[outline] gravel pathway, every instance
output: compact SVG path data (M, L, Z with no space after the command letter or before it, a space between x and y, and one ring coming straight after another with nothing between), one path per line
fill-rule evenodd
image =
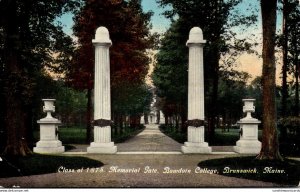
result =
M118 152L139 151L154 151L158 152L167 151L181 151L181 144L177 142L171 138L162 133L159 129L157 124L150 124L145 126L147 127L140 133L134 137L122 143L116 144L118 148Z

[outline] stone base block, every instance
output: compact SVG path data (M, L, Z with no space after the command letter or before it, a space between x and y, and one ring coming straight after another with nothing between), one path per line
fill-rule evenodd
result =
M117 146L114 145L114 142L106 143L98 143L92 142L90 146L90 147L87 148L87 152L89 153L93 153L108 154L115 154L117 151Z
M234 150L236 153L247 154L258 154L260 152L261 148L261 142L260 142L257 140L240 140L236 142L236 146L234 146Z
M50 154L61 153L65 152L65 147L63 146L62 145L61 141L57 140L53 141L41 141L37 142L36 147L33 148L33 152L37 153Z
M208 143L204 142L200 143L186 142L185 141L184 146L181 147L182 152L185 153L201 153L208 154L212 152L211 146L210 148L208 145Z

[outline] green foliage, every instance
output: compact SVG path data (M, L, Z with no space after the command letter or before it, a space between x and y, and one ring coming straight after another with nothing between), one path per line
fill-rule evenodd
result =
M212 141L208 143L212 146L234 146L239 139L240 138L239 129L231 127L225 127L221 129L221 127L217 129L214 137ZM187 133L178 131L176 127L172 125L160 125L159 127L162 132L170 137L180 143L184 143L187 139ZM262 131L260 130L259 129L258 135L258 139L261 140L262 135Z
M212 146L235 146L237 141L238 141L240 137L239 130L240 129L229 129L229 133L228 131L224 132L222 131L221 133L220 129L216 129L215 137L214 138L209 144Z
M145 111L149 111L150 106L152 99L152 94L149 87L144 84L140 85L141 84L132 84L125 83L121 84L117 84L117 90L113 90L112 99L112 110L116 112L120 113L124 115L130 115L141 114Z
M228 72L224 71L221 78L219 82L219 95L218 102L220 106L219 109L219 115L224 118L223 119L223 123L228 125L235 124L242 116L242 108L243 104L242 99L243 99L247 97L247 87L246 83L250 75L244 72L232 71Z
M155 67L154 71L152 75L153 82L157 89L156 92L157 96L163 98L165 102L161 109L165 115L165 116L169 116L173 113L178 114L187 112L177 108L182 108L186 105L187 99L187 57L188 53L185 44L186 38L180 32L180 20L175 23L173 23L170 29L166 33L164 37L161 42L160 50L157 55L157 63ZM167 109L172 108L173 112ZM172 105L177 107L172 107Z
M17 142L23 138L30 141L30 131L32 124L32 119L35 118L34 113L38 110L35 105L36 90L39 85L39 78L44 75L44 70L51 70L55 72L61 71L65 63L70 61L73 48L72 38L64 34L61 23L56 22L56 18L76 7L77 1L58 1L54 0L48 1L43 0L37 1L4 0L0 2L0 31L1 36L0 57L0 84L1 98L5 101L3 106L0 107L1 123L6 124L7 148L7 153L26 155L29 151L26 142L21 143Z
M86 133L86 129L83 127L78 127L72 126L74 127L69 126L67 127L59 127L59 139L63 142L61 143L68 144L84 144L85 142Z
M183 142L187 141L187 134L186 132L182 133L184 132L180 132L176 129L177 128L171 125L160 125L159 127L162 132L171 138L180 143L185 143Z
M255 118L262 119L262 103L263 105L262 98L262 90L263 92L262 85L262 80L261 76L257 76L248 86L247 84L246 93L246 97L256 99L255 104L255 112L253 115ZM281 107L279 104L282 96L280 93L280 87L278 86L276 86L275 94L276 96L276 101L277 111L279 112L281 111ZM291 106L292 105L288 105L289 109Z
M250 98L256 99L255 104L255 112L254 116L259 119L262 119L262 81L261 83L262 79L261 76L258 76L248 85L247 96Z
M67 148L69 144L85 144L86 142L86 130L84 127L76 126L67 126L69 127L64 126L60 126L59 129L59 138L66 147ZM125 126L121 134L117 134L117 133L113 131L112 134L112 140L116 143L120 143L125 141L133 137L139 133L145 128L144 125L139 125L139 126L135 128L130 128L132 127ZM35 141L39 141L39 131L36 130L34 133L34 137ZM116 127L113 127L113 130L116 130Z
M154 84L157 88L156 94L164 100L162 108L165 116L180 115L183 121L186 119L187 86L188 52L186 45L190 29L195 26L199 26L203 31L204 38L207 42L204 47L204 72L205 90L206 116L209 120L214 119L219 115L217 106L223 106L220 113L224 114L224 110L228 106L216 104L223 99L218 99L218 93L226 91L231 91L235 88L228 90L221 84L225 81L219 83L220 79L224 80L228 79L228 81L233 79L237 76L237 72L232 69L236 64L237 59L242 52L254 53L252 47L257 43L246 40L248 38L241 38L237 35L256 21L256 16L254 12L248 15L242 13L234 8L241 2L240 0L224 1L211 1L189 0L185 1L175 0L158 0L161 6L172 6L171 10L165 12L165 16L171 19L172 23L170 28L163 36L157 57L157 63L153 75L153 80ZM232 30L238 26L240 31ZM236 89L234 92L238 93L241 89ZM210 126L214 123L209 123Z
M42 70L45 66L50 68L65 65L65 63L70 61L69 59L72 54L72 48L73 44L72 39L63 32L61 23L56 22L56 19L65 12L75 8L79 4L75 1L69 1L65 2L61 1L46 1L42 0L37 2L31 1L16 1L16 7L18 10L17 14L18 22L13 24L19 27L18 32L18 47L14 47L20 52L23 65L23 67L27 69L29 73ZM4 31L4 37L6 38L11 34L6 34L5 25L3 20L1 27ZM4 0L0 7L2 9L1 13L5 14L6 5Z
M73 124L81 125L85 123L86 119L85 120L86 110L86 103L87 101L86 94L82 92L69 87L63 81L59 80L54 80L46 74L37 75L37 83L34 90L34 95L32 99L32 110L33 114L32 118L36 120L42 118L46 115L42 110L43 103L41 99L47 98L51 98L56 99L55 105L56 107L56 114L53 115L57 116L66 127ZM32 126L38 129L37 125L35 122Z
M112 136L112 140L116 143L121 143L131 138L132 138L144 130L145 126L143 125L139 125L139 126L133 129L133 128L126 126L125 126L123 131L122 134L113 134Z
M84 127L76 126L67 126L69 127L63 126L59 126L59 140L61 140L64 145L67 144L85 144L86 134L86 130ZM35 142L39 141L40 133L40 131L39 130L35 130L34 133L34 138Z
M281 148L281 152L283 155L290 156L299 156L300 154L300 142L299 138L300 134L300 117L292 116L286 116L288 117L281 118L277 121L280 132L280 140L279 138Z
M56 110L60 117L60 119L64 124L66 126L72 125L76 124L82 126L86 121L86 108L87 98L86 93L74 89L66 86L63 82L58 82L60 81L56 82L57 86L57 91L55 95L56 100Z
M282 3L283 23L283 34L278 35L278 39L277 46L282 47L283 56L282 79L282 90L281 88L282 96L282 103L281 101L282 108L282 112L278 114L283 117L291 115L297 116L299 113L299 74L300 70L299 63L299 58L300 43L299 39L300 37L300 27L299 23L300 17L300 8L298 0L282 0L280 6Z
M43 155L35 154L27 157L13 158L0 157L4 160L0 162L0 178L7 177L13 177L24 176L44 174L51 173L57 173L59 168L62 166L68 169L73 169L76 171L83 168L84 169L94 167L99 167L104 166L102 162L83 157L71 157L65 156Z
M278 125L283 127L285 128L294 129L296 131L297 129L297 132L299 128L300 130L300 117L293 116L289 116L289 117L279 119L278 121Z
M295 160L285 159L285 161L273 160L258 160L251 156L249 157L238 157L218 159L209 160L200 162L198 166L202 168L213 169L217 169L219 175L241 178L255 180L270 182L276 183L285 186L285 185L290 186L298 186L299 182L300 168L300 162ZM224 171L225 167L229 167L232 171L235 170L247 170L252 169L252 170L256 169L256 173L232 173ZM276 173L266 172L266 169L270 169L268 168L272 168L272 170L283 170L283 173Z
M214 70L215 65L210 65L215 56L219 60L222 54L222 60L226 68L234 65L239 54L246 51L253 54L252 46L256 44L255 42L247 41L247 38L241 38L238 34L247 31L249 26L253 25L254 22L257 21L257 13L254 6L248 9L249 14L247 15L239 10L237 5L241 4L241 0L221 1L215 0L211 1L193 0L182 1L178 0L157 0L163 6L171 5L173 10L166 11L165 16L175 22L177 16L182 22L183 26L181 31L186 41L188 36L188 31L195 26L199 26L203 31L204 37L207 41L205 51L205 63L207 63L206 68L210 75ZM238 30L234 29L238 26Z
M299 22L300 16L300 10L299 1L295 0L288 0L287 7L288 16L287 17L287 28L288 52L288 73L290 74L294 74L295 76L295 68L297 64L298 66L297 60L299 53L300 43L299 38L300 34L299 29L300 31L300 26Z

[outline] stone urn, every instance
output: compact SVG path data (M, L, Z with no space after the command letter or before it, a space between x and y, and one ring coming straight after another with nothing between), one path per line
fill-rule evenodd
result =
M254 105L255 99L243 99L244 104L243 108L243 112L246 113L246 117L245 117L241 119L237 123L239 124L240 128L240 138L241 139L236 142L236 146L234 146L234 151L238 153L251 154L257 154L260 152L261 148L261 143L258 139L258 126L261 122L257 119L252 117L251 113L255 112L255 107Z
M37 153L63 153L65 150L64 146L62 146L62 142L58 140L58 127L61 123L61 121L53 117L52 118L52 113L55 112L55 107L54 105L55 99L43 99L44 103L43 110L46 114L47 113L46 117L39 120L37 122L40 126L40 140L41 141L37 142L36 147L34 147L33 151Z

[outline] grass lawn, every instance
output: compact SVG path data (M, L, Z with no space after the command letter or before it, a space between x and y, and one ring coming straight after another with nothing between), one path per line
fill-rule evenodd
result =
M215 131L215 135L214 140L209 142L209 145L214 146L235 146L240 137L239 130L240 129L229 129L229 131L222 131L222 129L216 129ZM185 143L183 142L187 141L187 134L186 132L182 133L177 131L174 127L170 126L160 125L160 129L162 132L170 137L180 143ZM262 130L259 130L258 133L258 139L261 140Z
M68 144L85 144L86 142L86 129L83 127L74 126L70 127L59 127L59 140L62 141L63 145ZM118 135L112 134L112 140L116 143L124 142L126 140L132 137L133 137L139 133L145 128L141 126L141 127L136 129L132 129L127 127L123 130L125 130L122 134ZM34 137L37 142L39 139L39 131L35 131L34 133Z
M116 143L120 143L125 141L135 136L141 132L145 129L144 125L143 127L141 127L138 129L133 130L129 128L127 129L125 129L125 130L122 134L118 135L112 135L112 140Z
M218 174L226 176L256 180L276 183L281 185L298 186L300 178L300 162L295 160L286 159L282 162L283 161L258 160L256 160L254 156L249 156L245 157L226 158L209 160L200 162L198 166L202 168L213 169L218 169Z
M229 133L226 128L226 131L222 131L222 129L216 129L215 131L215 135L214 140L210 142L210 145L215 146L235 146L237 141L240 139L240 135L239 131L241 130L237 129L229 129ZM258 138L261 142L262 131L263 130L258 130Z
M183 142L187 141L187 133L185 132L179 132L175 127L168 125L167 127L165 124L161 124L160 126L159 124L159 128L161 132L162 132L171 138L180 143L185 143Z
M84 144L86 141L86 130L85 128L77 127L62 127L60 128L59 129L59 139L63 142L61 143L72 144Z
M60 167L64 167L68 169L74 169L74 170L91 167L99 167L104 166L102 162L83 157L76 157L62 156L48 155L35 154L25 157L18 157L10 158L1 156L0 165L0 177L10 177L23 176L43 174L50 173L56 173Z
M60 142L61 140L63 144L83 144L85 143L86 133L86 129L82 127L74 126L72 127L59 127L59 131L58 135ZM34 135L35 140L38 141L40 136L38 135L40 134L39 130L35 130L33 135Z

